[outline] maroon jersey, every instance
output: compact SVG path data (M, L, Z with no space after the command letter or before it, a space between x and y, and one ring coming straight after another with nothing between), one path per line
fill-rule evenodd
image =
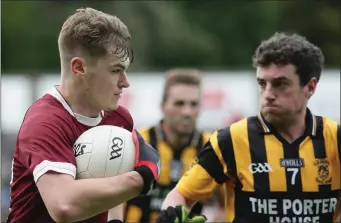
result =
M133 129L133 121L129 111L119 105L117 111L104 111L96 118L89 118L74 113L55 87L52 92L45 95L34 103L28 110L26 114L18 135L16 147L13 160L10 199L10 210L8 222L46 223L54 222L48 212L36 186L36 183L40 176L50 171L66 174L76 177L76 163L74 153L72 148L74 143L82 133L92 127L100 125L113 125L122 127L130 131ZM107 222L107 212L106 212L81 222L88 223L102 223Z

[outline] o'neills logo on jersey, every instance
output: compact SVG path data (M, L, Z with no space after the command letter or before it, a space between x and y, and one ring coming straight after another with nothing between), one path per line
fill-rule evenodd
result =
M294 158L292 159L280 159L280 166L283 167L295 167L297 168L304 167L304 160L300 158Z

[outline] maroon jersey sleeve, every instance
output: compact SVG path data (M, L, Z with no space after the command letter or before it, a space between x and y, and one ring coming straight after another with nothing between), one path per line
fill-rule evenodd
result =
M19 158L23 165L33 174L35 183L43 174L49 171L52 171L60 173L68 174L75 177L76 173L76 163L72 148L72 133L66 125L61 116L50 114L49 111L39 112L32 110L26 116L18 136L18 146Z

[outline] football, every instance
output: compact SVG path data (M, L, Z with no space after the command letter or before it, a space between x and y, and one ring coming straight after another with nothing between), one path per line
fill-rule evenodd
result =
M77 169L76 179L97 178L114 176L122 174L133 170L135 165L135 145L134 145L131 132L123 128L115 126L105 125L94 127L81 134L74 144L73 149L77 165L76 169Z

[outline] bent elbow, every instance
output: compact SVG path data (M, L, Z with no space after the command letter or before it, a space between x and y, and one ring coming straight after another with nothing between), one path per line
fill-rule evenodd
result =
M67 222L71 222L73 221L72 217L73 215L73 211L70 205L57 205L51 210L49 210L49 213L52 219L57 223Z

